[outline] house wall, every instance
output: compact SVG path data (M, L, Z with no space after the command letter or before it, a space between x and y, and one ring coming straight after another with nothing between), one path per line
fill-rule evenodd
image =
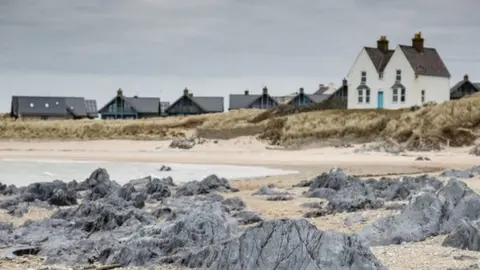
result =
M136 111L125 102L122 98L118 97L116 98L110 102L110 104L100 112L101 116L101 118L105 120L116 119L134 119L138 118L138 115Z
M200 114L204 113L203 110L190 99L186 97L183 97L171 106L167 113L167 114L172 115L183 115Z
M259 97L249 108L262 109L268 109L277 106L276 102L269 96L267 95L263 95Z
M363 47L352 66L347 76L348 85L347 106L349 109L376 108L377 104L376 94L376 90L382 87L382 83L379 79L379 75L368 54ZM357 88L361 83L361 72L366 70L367 76L367 80L366 84L370 89L370 103L358 103L358 92ZM375 96L375 99L372 98Z
M424 90L425 92L425 103L432 102L439 104L444 102L450 100L450 78L439 77L429 76L418 76L418 78L414 81L413 85L414 97L416 99L412 101L411 105L422 105L421 98L421 91Z

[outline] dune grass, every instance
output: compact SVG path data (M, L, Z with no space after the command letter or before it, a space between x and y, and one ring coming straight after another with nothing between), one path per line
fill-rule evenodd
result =
M319 141L331 139L338 139L358 141L371 141L381 139L391 139L415 149L422 148L428 149L437 148L441 145L460 146L472 144L477 137L477 128L480 123L480 95L474 95L463 99L425 106L416 110L407 109L399 110L351 110L341 109L319 110L288 114L280 113L276 110L242 110L213 114L193 116L159 118L140 120L109 120L105 121L85 120L60 120L56 121L20 120L15 121L7 118L0 118L0 138L7 139L63 139L67 140L78 139L122 139L155 140L183 136L188 132L198 129L204 129L222 132L234 129L239 130L235 135L242 136L242 129L258 130L259 138L266 140L273 144L297 144L308 141Z

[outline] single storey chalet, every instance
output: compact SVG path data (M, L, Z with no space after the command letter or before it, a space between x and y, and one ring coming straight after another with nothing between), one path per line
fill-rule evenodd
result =
M92 119L98 117L96 100L87 100L82 97L62 97L40 96L13 96L12 98L10 115L15 118L36 118L45 120L48 119L79 119L88 118Z
M331 95L321 94L305 94L304 92L304 88L300 88L298 94L291 99L287 104L293 106L299 106L313 104L317 104L322 102L327 99Z
M229 99L229 110L245 108L268 109L279 105L278 100L273 97L269 95L267 86L262 89L262 94L257 94L251 95L247 89L243 95L239 94L230 94Z
M165 115L192 115L223 112L224 110L224 97L218 97L195 96L186 88L185 88L181 97L174 102L167 108L165 110Z
M468 74L464 75L464 79L460 81L453 86L450 91L450 99L459 99L467 95L468 95L479 92L480 90L480 83L471 82L469 79Z
M127 97L123 95L123 89L117 89L117 95L104 105L99 111L102 119L134 119L155 117L159 117L161 114L161 107L160 98L156 97L140 97L136 96L132 97Z

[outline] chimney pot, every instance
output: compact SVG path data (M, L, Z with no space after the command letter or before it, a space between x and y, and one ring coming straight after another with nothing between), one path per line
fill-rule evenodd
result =
M249 95L249 90L245 90L244 93L244 95Z
M389 47L389 42L386 36L381 36L379 40L377 42L377 48L381 51L385 53L388 51Z
M424 40L421 34L421 32L419 32L415 34L413 39L412 40L412 47L414 47L415 48L417 52L422 53L424 52Z
M191 99L193 97L193 93L189 93L188 95Z
M465 81L469 80L469 77L467 73L466 75L465 73L464 78Z
M124 95L123 94L123 91L120 87L117 91L117 95L120 96Z
M344 78L342 83L344 87L345 86L347 85L347 80L348 79Z
M304 89L302 86L299 90L300 94L303 94L304 93Z
M185 96L189 94L189 92L187 88L186 87L183 91Z

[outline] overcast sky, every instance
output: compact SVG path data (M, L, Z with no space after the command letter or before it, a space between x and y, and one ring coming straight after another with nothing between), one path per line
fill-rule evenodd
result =
M217 95L226 96L230 93L242 93L246 88L258 93L265 84L273 94L289 94L302 86L309 92L314 92L319 83L341 83L362 46L375 46L379 35L387 35L391 48L400 43L410 45L414 32L421 31L425 39L425 46L437 48L452 74L452 84L468 72L471 79L480 81L480 0L351 0L331 1L309 0L187 0L0 0L0 90L4 98L0 100L0 111L9 111L10 95L71 95L97 99L100 107L121 87L125 95L156 96L172 102L181 94L184 87L188 87L196 95Z

